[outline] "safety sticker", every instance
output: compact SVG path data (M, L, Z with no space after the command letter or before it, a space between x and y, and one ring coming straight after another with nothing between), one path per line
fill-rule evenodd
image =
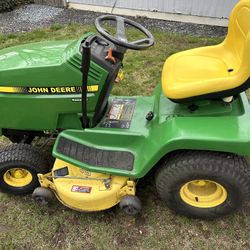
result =
M115 98L117 99L113 99L109 110L104 120L100 125L100 127L111 128L116 128L129 129L130 127L134 111L136 102L136 99L125 99Z
M46 87L14 87L0 86L0 93L11 93L30 94L76 94L82 93L82 87L80 86L66 86ZM90 92L97 92L99 88L99 85L88 85L87 87L87 91Z
M71 191L72 192L87 193L91 193L92 187L86 186L81 186L73 185Z

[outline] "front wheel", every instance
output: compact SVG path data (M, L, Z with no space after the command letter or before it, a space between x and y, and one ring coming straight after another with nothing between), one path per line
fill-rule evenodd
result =
M39 185L39 182L37 176L38 173L48 173L48 164L46 160L42 155L37 149L30 145L24 144L13 144L0 151L0 189L7 193L20 195L25 194L32 193L35 188Z
M244 202L250 198L250 169L246 161L243 157L228 153L223 153L200 151L183 151L185 152L174 153L166 160L156 173L156 187L159 195L169 208L179 213L190 217L207 218L214 218L220 216L229 214L240 208Z

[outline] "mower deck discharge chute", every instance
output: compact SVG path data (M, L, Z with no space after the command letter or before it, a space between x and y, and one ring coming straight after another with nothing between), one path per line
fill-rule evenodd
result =
M165 63L162 74L162 85L158 85L151 96L110 96L114 81L122 79L122 62L127 49L142 50L154 45L154 39L151 33L141 25L128 19L111 15L105 15L97 18L95 24L100 36L89 32L76 41L62 41L38 43L18 46L0 51L0 110L1 114L0 127L1 134L6 136L14 143L0 151L0 187L3 191L14 194L23 194L32 193L35 200L45 205L55 197L66 206L79 211L100 211L118 204L125 213L134 215L141 211L141 201L136 195L136 182L151 171L155 173L156 190L167 206L181 214L194 217L211 218L228 214L240 208L250 197L250 168L244 157L250 155L250 107L245 91L249 87L250 67L250 0L242 0L235 7L230 18L228 34L224 42L219 45L193 49L170 56ZM37 137L56 138L53 150L54 164L52 168L45 156L31 143ZM137 29L139 38L134 41L128 40L128 26ZM107 31L111 22L116 24L115 34Z

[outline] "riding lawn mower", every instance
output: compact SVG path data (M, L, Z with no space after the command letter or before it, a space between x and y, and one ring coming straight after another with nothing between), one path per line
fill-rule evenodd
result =
M155 184L158 195L168 207L181 214L192 217L211 218L229 214L248 202L250 197L250 168L244 157L250 155L250 106L245 91L250 87L250 0L242 0L236 6L230 16L228 34L221 44L193 49L177 53L168 58L163 67L161 84L157 85L151 96L113 96L111 93L115 80L122 78L122 70L123 60L127 50L143 50L155 44L153 35L143 26L129 19L112 15L105 15L97 18L95 24L99 34L88 32L77 40L43 42L16 46L0 50L0 134L9 138L14 143L1 149L0 154L0 189L5 192L19 195L31 193L36 201L46 204L55 196L64 205L76 210L87 212L105 210L118 204L123 211L132 215L140 213L142 205L140 199L136 195L136 183L149 173L155 173ZM32 141L38 137L50 138L55 137L52 154L55 160L52 167L42 152L33 145ZM145 37L130 42L125 33L132 27ZM117 33L113 34L103 27L106 21L115 23Z

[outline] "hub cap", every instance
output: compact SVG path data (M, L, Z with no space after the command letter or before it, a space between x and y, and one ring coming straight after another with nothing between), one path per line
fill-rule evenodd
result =
M180 195L182 200L186 203L192 206L202 208L211 208L217 206L221 204L226 200L227 196L227 192L223 186L216 182L208 180L193 180L183 185L180 190Z
M9 185L9 186L18 187L22 187L27 185L31 183L33 178L32 179L32 175L28 170L20 168L14 168L5 172L4 176L3 176L5 183Z

